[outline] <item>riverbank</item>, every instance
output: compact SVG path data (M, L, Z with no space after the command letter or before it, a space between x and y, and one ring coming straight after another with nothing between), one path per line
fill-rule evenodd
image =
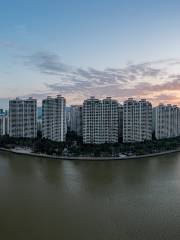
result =
M106 161L121 160L140 159L147 158L151 157L160 156L166 155L178 152L180 152L180 149L178 149L166 151L155 153L143 155L138 155L119 157L85 157L79 156L81 157L61 156L56 156L44 154L41 154L33 153L29 151L21 150L23 151L12 149L0 148L0 152L1 151L12 153L18 155L23 155L28 156L39 157L49 159L67 160L71 160L88 161Z

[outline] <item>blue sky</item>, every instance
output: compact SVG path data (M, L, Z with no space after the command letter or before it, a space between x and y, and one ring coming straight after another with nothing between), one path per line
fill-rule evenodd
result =
M129 96L134 96L135 98L146 97L155 103L165 101L180 104L179 82L180 36L180 1L176 0L93 0L89 1L81 0L14 0L0 0L0 85L0 103L4 103L4 99L12 98L16 96L27 96L32 95L41 100L48 94L62 93L67 99L69 104L82 102L83 98L93 95L99 97L112 96L122 101Z

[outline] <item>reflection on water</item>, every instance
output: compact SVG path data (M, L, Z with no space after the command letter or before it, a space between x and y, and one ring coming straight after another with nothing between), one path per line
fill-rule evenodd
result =
M44 159L20 156L1 152L0 155L0 231L1 239L29 240L44 239L90 240L94 239L101 240L120 239L124 240L145 239L180 239L180 154L175 154L141 160L115 161L104 162L62 161L48 160Z

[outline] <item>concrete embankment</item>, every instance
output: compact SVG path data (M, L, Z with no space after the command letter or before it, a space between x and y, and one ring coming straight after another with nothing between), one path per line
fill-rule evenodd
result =
M0 148L0 151L3 151L8 152L13 154L22 155L28 156L45 158L50 159L69 160L89 161L104 161L121 160L138 159L153 157L157 156L161 156L178 152L180 152L180 149L178 149L167 151L155 153L143 155L126 156L122 157L88 157L78 156L80 157L74 156L57 156L42 154L40 154L22 151L17 151L13 149Z

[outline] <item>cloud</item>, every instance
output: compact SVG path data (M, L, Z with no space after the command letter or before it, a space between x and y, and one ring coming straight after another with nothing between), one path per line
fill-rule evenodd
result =
M163 101L163 102L166 101L173 101L179 99L177 96L165 94L158 94L160 95L156 95L153 99L152 97L152 100Z
M50 74L60 75L69 71L69 66L61 62L58 56L58 55L48 52L38 52L30 56L23 56L24 59L26 64L30 64L36 67L41 73L52 75Z
M162 84L158 84L152 85L151 83L143 82L140 83L135 86L132 90L136 92L137 91L142 91L146 92L146 94L149 92L156 92L168 90L169 91L175 91L180 90L180 80L178 79L175 80L166 82Z
M99 70L91 67L87 68L77 67L63 63L58 55L53 53L43 51L45 52L38 52L32 55L27 56L23 56L23 60L26 65L31 66L38 71L47 76L49 80L45 82L45 86L50 93L55 94L61 93L62 94L69 99L75 99L78 101L93 95L100 98L107 96L111 96L120 100L121 101L129 97L141 98L141 97L149 99L155 102L166 96L169 101L173 99L167 96L171 96L175 95L167 92L176 92L180 90L180 69L179 71L180 60L171 58L157 61L152 61L139 64L129 64L123 68L107 68L103 70Z

